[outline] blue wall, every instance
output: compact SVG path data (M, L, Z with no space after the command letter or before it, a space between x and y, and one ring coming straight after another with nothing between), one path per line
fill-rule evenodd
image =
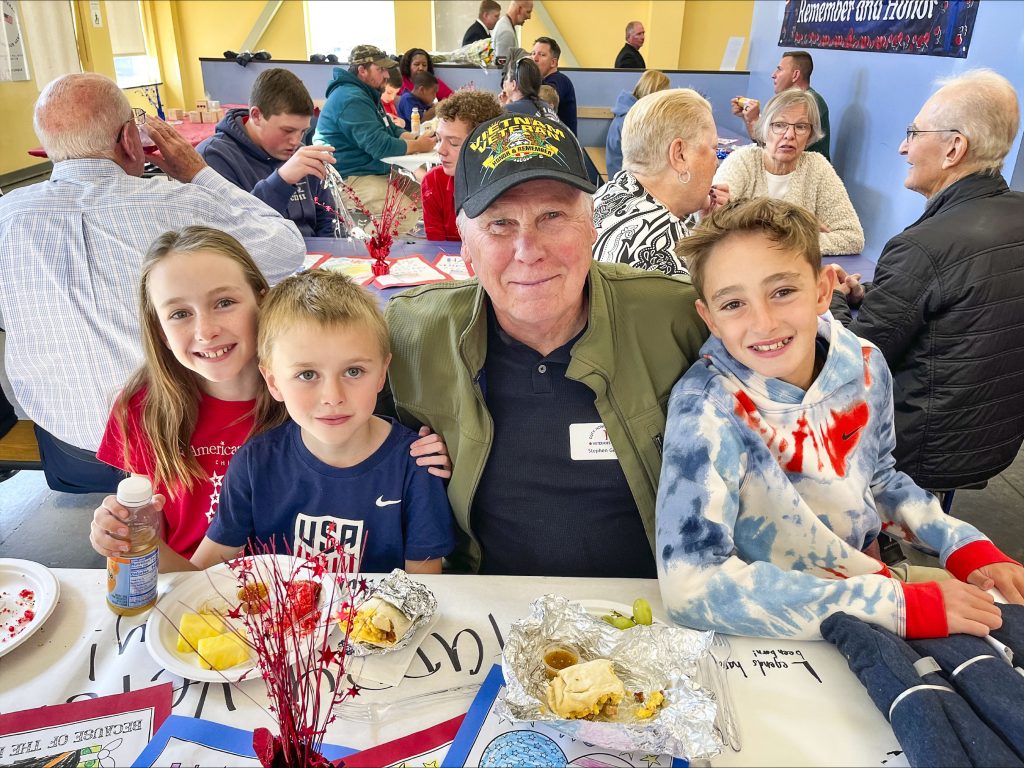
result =
M822 94L829 106L832 133L831 152L834 165L844 181L867 234L865 254L875 260L888 239L915 221L924 209L925 198L902 187L907 165L897 152L907 127L935 87L934 80L977 67L990 67L1011 80L1020 95L1024 94L1024 3L1019 0L980 0L970 52L966 59L848 51L810 50L814 60L813 87ZM777 46L785 7L781 0L758 0L753 14L749 60L749 95L766 101L773 94L770 76L786 48ZM1013 177L1015 189L1024 187L1024 161L1019 132L1003 172L1008 181Z

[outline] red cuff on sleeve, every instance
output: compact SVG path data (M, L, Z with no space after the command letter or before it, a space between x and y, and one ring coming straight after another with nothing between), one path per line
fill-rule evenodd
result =
M961 581L966 581L968 575L979 567L995 563L1005 562L1021 565L1003 553L990 540L979 540L968 544L954 551L947 559L945 563L945 568Z
M905 600L906 626L904 636L908 639L934 638L949 636L943 596L937 582L909 583L901 583Z

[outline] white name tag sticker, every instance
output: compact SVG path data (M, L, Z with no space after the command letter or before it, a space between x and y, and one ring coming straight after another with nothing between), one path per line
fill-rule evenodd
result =
M617 456L603 423L581 423L569 425L570 451L571 459L578 461L603 460L617 460Z

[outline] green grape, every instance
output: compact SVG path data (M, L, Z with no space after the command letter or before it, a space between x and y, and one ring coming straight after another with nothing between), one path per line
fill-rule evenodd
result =
M636 625L632 618L620 615L617 615L610 617L610 623L617 628L621 630L626 630Z
M611 615L603 615L599 618L604 622L614 626L614 619L616 618Z
M643 598L637 598L633 604L633 619L636 624L651 625L653 621L652 609L648 601Z

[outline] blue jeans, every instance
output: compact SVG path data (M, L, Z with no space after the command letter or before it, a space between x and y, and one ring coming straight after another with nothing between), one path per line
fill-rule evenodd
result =
M126 477L126 473L99 461L94 454L61 441L35 424L35 432L43 465L44 474L49 487L54 490L73 494L92 493L115 493L119 482Z

